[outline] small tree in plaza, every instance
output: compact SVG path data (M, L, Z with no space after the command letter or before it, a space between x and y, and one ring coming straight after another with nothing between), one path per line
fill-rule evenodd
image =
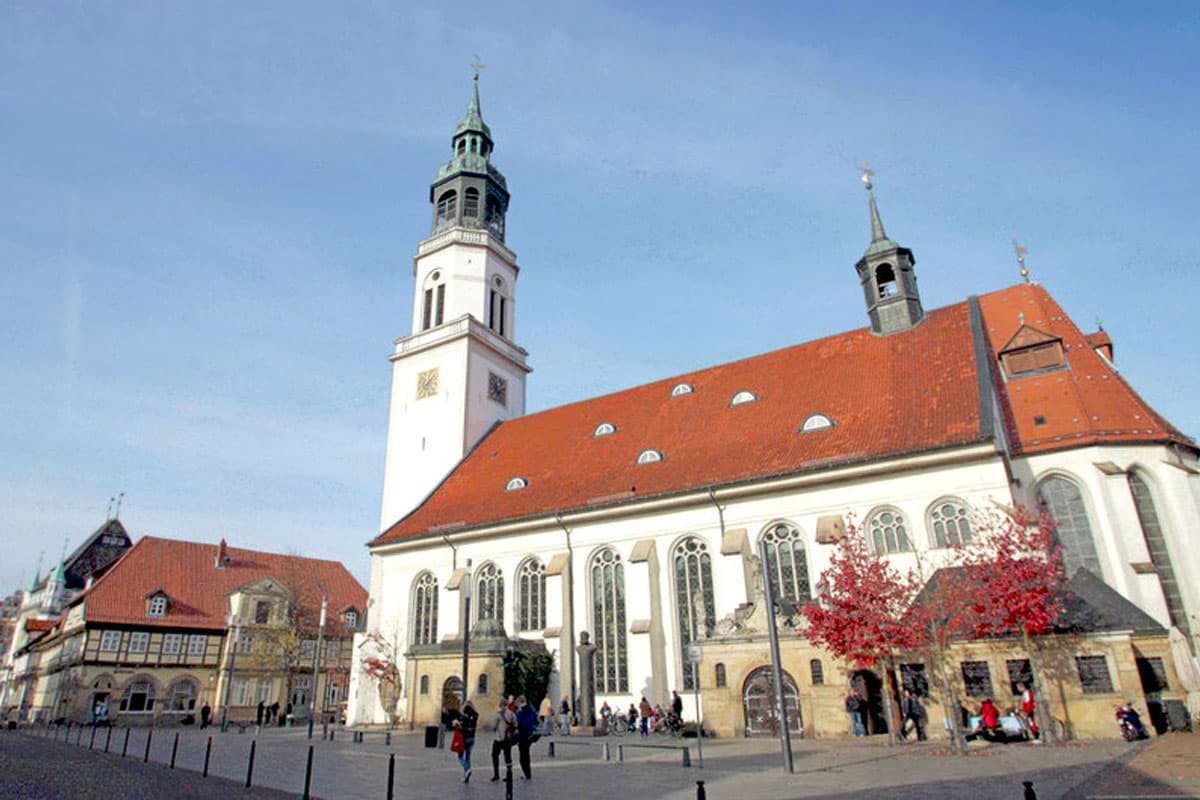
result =
M822 573L822 589L815 603L801 606L800 610L807 624L804 635L836 656L848 660L858 668L874 670L883 679L884 709L889 732L889 743L895 743L898 729L892 689L896 655L921 644L921 627L913 625L908 611L920 587L914 573L902 574L890 565L885 557L871 551L854 522L848 522L844 533L839 539L829 568Z
M389 727L394 727L398 724L400 715L398 708L402 690L402 677L398 659L398 648L395 641L390 641L378 631L366 635L359 648L371 647L375 655L363 657L361 662L363 675L377 682L377 691L380 703L387 717Z
M1050 632L1063 610L1065 576L1060 546L1055 535L1055 524L1048 514L1036 514L1026 509L1018 509L1008 514L993 514L980 526L975 540L963 557L967 583L973 587L969 632L974 637L1020 635L1030 660L1038 728L1052 741L1059 736L1053 725L1044 680L1045 673L1038 637Z

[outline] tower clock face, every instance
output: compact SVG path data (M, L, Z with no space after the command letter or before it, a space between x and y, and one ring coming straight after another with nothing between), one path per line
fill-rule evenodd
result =
M489 399L502 405L506 406L507 400L507 381L503 378L493 373L489 373L488 388L488 393Z
M436 395L438 391L439 372L438 368L434 368L419 373L417 377L416 398L420 399Z

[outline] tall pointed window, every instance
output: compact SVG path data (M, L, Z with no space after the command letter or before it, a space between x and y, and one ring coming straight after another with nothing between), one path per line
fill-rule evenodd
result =
M1041 483L1038 489L1038 500L1040 508L1049 513L1057 523L1055 534L1062 547L1063 560L1068 576L1082 567L1087 569L1097 576L1102 577L1093 534L1084 501L1076 484L1062 477L1052 476Z
M943 498L932 504L928 513L928 527L933 534L934 546L944 548L966 543L973 537L969 517L969 510L966 504L956 498Z
M518 631L542 631L546 624L545 585L545 567L537 558L530 558L521 564L518 570L518 590L517 627Z
M783 523L771 526L762 537L767 545L767 559L766 571L777 603L783 608L790 611L796 604L810 602L811 592L805 545L802 534L794 527Z
M440 270L435 270L426 278L423 299L421 323L421 330L426 330L434 326L441 325L444 320L445 294L445 285Z
M436 642L437 633L438 599L438 587L436 578L429 572L422 572L414 582L412 607L413 615L412 641L414 645L431 644Z
M693 670L687 659L686 651L688 644L706 638L711 635L715 619L714 594L713 590L711 557L703 540L690 535L676 546L673 559L676 607L679 629L680 663L684 665L684 689L695 689Z
M1171 624L1180 629L1186 636L1190 630L1181 595L1162 528L1151 491L1145 480L1136 472L1132 471L1126 474L1143 534L1152 562L1158 575L1166 603Z
M626 693L629 687L627 658L625 592L623 566L617 553L609 547L594 555L590 571L591 580L592 622L596 637L595 666L595 686L598 693Z
M885 508L873 512L867 519L866 528L870 542L876 553L882 554L911 551L912 547L908 533L908 524L903 515L897 510Z
M506 335L507 330L506 319L506 298L504 292L504 280L498 276L494 280L489 296L488 317L488 327L502 336Z
M502 624L503 618L504 585L503 576L493 562L488 562L477 569L476 580L476 621L493 620Z

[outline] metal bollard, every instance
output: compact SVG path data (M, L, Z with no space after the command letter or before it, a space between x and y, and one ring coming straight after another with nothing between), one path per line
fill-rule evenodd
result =
M307 739L311 740L313 736L313 733L315 721L312 717L308 720L307 733Z
M125 734L121 757L124 758L126 755L129 742L130 735L131 729L126 727L126 734Z
M618 762L623 763L623 745L618 744ZM608 755L608 745L606 742L604 746L605 750L605 760L609 760Z
M681 747L682 753L682 767L691 767L691 762L689 748L685 746Z
M328 736L328 724L323 722L322 729L322 741L327 740Z
M95 742L96 734L96 729L94 725L91 732L88 750L92 750Z
M107 730L105 743L104 750L105 753L108 753L110 745L112 732L112 728L110 725Z
M245 784L245 788L250 788L252 784L252 777L255 753L256 745L256 740L252 740L249 755L247 772Z
M550 741L548 748L548 758L556 758L555 745L554 741Z
M513 800L513 774L511 760L506 764L505 787L505 800Z
M179 733L175 733L169 767L171 769L175 769L176 759L179 741Z
M148 763L151 746L153 729L150 729L147 736L144 755L144 763Z
M212 743L212 738L210 735L207 739L204 762L202 773L202 777L206 778L208 774Z
M386 792L386 800L394 800L394 785L395 763L395 758L394 753L389 754L388 773Z
M309 745L308 748L303 795L303 800L310 800L310 793L313 759L313 745Z
M704 781L697 781L696 800L707 800L706 791L704 785Z
M385 733L385 746L391 747L391 736L392 736L390 731Z

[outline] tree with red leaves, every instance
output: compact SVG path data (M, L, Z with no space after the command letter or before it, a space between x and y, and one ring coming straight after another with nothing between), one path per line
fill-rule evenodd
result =
M919 645L920 630L912 625L907 616L908 609L919 588L919 583L912 573L902 574L892 567L884 556L871 551L853 521L848 521L845 532L839 539L829 567L822 574L823 587L815 604L802 605L800 609L807 623L804 635L836 656L848 660L857 668L874 670L881 677L884 688L884 704L890 743L896 742L897 726L892 687L896 654Z
M963 558L968 583L977 589L972 594L974 605L970 621L970 635L977 637L1020 635L1030 660L1038 728L1053 739L1057 738L1046 693L1038 637L1053 630L1054 623L1062 612L1065 576L1060 546L1055 535L1055 524L1048 514L1037 515L1024 508L1009 514L992 514L976 532L976 540Z
M389 727L395 727L398 720L397 706L400 699L402 684L402 676L397 658L398 650L395 644L378 632L374 632L366 635L359 648L370 646L375 654L371 656L363 657L361 663L363 674L375 680L378 686L378 694L380 703L387 716Z

